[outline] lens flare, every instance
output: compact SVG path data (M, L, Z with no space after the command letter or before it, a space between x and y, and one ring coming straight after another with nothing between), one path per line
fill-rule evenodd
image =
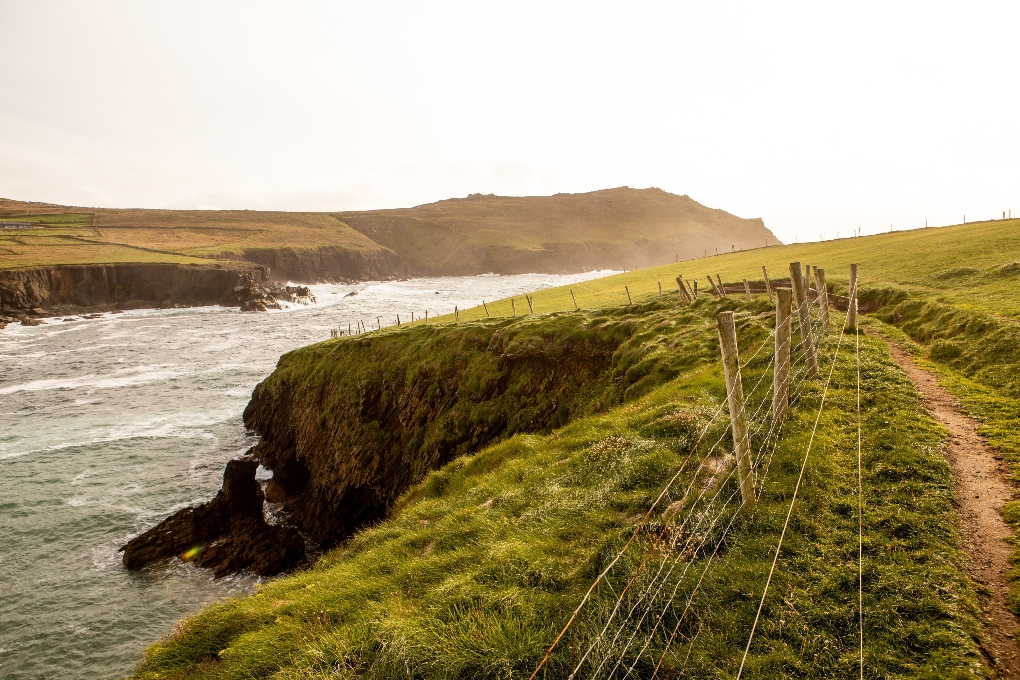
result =
M191 560L195 558L199 553L201 549L201 545L197 545L192 547L185 552L181 555L181 559L186 562Z

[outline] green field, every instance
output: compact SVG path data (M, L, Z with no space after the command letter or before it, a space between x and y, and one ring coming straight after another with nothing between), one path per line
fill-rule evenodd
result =
M540 290L532 294L537 313L572 310L571 289L581 309L627 304L626 285L635 302L657 298L659 282L664 292L677 299L676 275L681 274L689 284L697 278L700 292L708 293L707 275L721 276L725 283L739 283L744 280L763 282L762 265L774 279L789 278L789 262L797 261L826 268L827 281L845 294L850 263L858 263L861 288L895 286L921 298L946 301L966 309L982 309L1006 316L1020 317L1020 302L1015 281L1020 270L1020 218L901 232L796 245L777 246L690 260L675 264L628 272L566 287ZM486 301L491 315L502 316L511 314L509 301ZM481 306L461 312L462 320L485 317L485 310ZM523 296L516 299L517 314L529 311Z

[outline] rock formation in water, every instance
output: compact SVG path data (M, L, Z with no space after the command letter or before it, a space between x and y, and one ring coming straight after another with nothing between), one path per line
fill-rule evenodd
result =
M209 502L180 511L132 540L122 548L124 565L130 569L138 569L175 556L213 570L217 577L244 570L263 575L276 574L302 562L305 557L304 542L299 532L293 527L268 524L264 516L264 494L255 474L259 463L251 457L227 462L222 490Z

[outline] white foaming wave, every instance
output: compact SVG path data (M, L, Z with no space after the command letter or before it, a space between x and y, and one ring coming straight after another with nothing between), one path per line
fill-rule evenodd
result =
M170 368L171 364L162 366L143 366L121 369L115 372L115 377L107 377L101 378L95 374L89 374L73 378L42 379L16 385L0 388L0 395L26 391L69 390L87 387L90 391L128 386L180 377L188 372Z
M134 439L150 438L207 439L215 439L215 435L202 428L224 422L238 416L236 412L223 410L212 414L180 413L171 416L158 418L113 428L104 434L86 440L74 442L64 442L41 448L0 454L0 462L38 453L49 453L71 448L79 448Z

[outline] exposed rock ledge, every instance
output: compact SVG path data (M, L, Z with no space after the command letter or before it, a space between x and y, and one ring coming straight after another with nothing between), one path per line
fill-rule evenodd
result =
M264 495L255 475L259 463L251 458L228 461L224 474L223 488L211 501L178 512L143 534L133 539L121 549L124 553L123 563L129 568L138 569L160 560L178 556L213 570L217 577L247 569L262 576L275 574L304 560L304 541L296 528L267 524L263 512Z

